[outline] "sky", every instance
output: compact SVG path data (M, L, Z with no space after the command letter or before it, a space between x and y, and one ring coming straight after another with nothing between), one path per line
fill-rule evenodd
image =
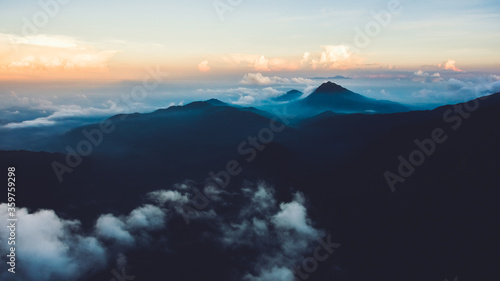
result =
M348 1L300 0L296 1L198 0L183 1L155 0L138 1L122 0L55 0L23 1L5 0L0 2L0 124L29 121L21 125L48 125L56 123L46 119L31 122L27 116L57 119L63 116L109 115L125 112L146 112L161 108L214 97L237 105L258 105L291 89L297 89L309 94L330 76L342 75L354 79L335 81L364 96L416 105L426 104L431 106L468 100L486 94L500 91L500 31L500 2L495 0L461 1L400 0ZM144 94L141 98L130 101L130 97Z
M6 0L0 3L0 80L115 80L140 79L148 65L160 65L171 72L172 77L177 79L199 77L209 80L237 73L260 72L301 76L325 73L334 70L364 72L368 70L418 70L423 67L459 71L493 71L500 66L499 44L500 3L496 1L291 1L202 0L182 1L95 1L61 0L21 1Z

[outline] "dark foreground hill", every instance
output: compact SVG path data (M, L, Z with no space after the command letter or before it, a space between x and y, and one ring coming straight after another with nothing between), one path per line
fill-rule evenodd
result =
M235 108L215 102L200 102L146 114L120 115L109 119L116 128L104 137L71 173L66 173L60 184L51 166L54 161L66 165L64 150L67 145L74 148L87 137L82 132L100 129L98 124L74 130L46 145L63 152L50 154L21 151L0 152L2 170L13 164L18 168L21 187L18 193L25 207L55 209L61 216L80 219L89 229L99 215L108 212L120 214L127 213L142 202L147 192L163 188L187 179L202 184L211 180L209 174L225 170L229 161L237 161L243 170L227 184L227 217L237 217L239 205L229 199L248 181L265 181L275 186L277 200L289 202L291 191L302 191L308 198L308 214L318 226L330 233L342 245L332 258L321 264L307 280L450 280L457 276L462 280L499 280L498 266L500 249L498 221L500 214L500 196L498 175L500 151L500 93L464 104L445 106L434 110L384 114L337 114L330 112L300 122L283 119L278 121L268 114L253 109ZM219 280L241 280L243 271L259 252L251 247L243 251L209 246L206 241L211 225L194 223L187 229L181 223L167 229L168 236L182 251L167 249L152 252L137 250L129 254L129 266L137 277L165 276L165 270L177 280L196 280L203 277L215 277ZM110 268L95 275L92 280L110 279ZM350 94L331 84L325 91L329 94L335 87L341 95ZM159 234L158 241L166 238Z

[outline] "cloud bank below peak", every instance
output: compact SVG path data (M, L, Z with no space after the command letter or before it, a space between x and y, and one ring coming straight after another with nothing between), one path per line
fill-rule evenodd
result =
M263 182L255 183L245 182L239 191L231 193L216 187L214 183L198 184L191 182L175 185L169 189L158 190L148 193L145 197L148 203L142 204L125 215L107 213L99 215L91 229L85 229L79 220L64 219L51 210L41 210L31 213L25 208L20 208L17 213L19 221L24 222L19 225L17 240L17 254L23 262L24 269L19 271L14 280L11 273L1 273L2 280L47 281L78 280L88 278L95 274L113 267L115 262L122 268L127 264L127 253L141 251L146 253L163 249L166 255L175 255L171 248L174 245L189 245L193 243L209 243L220 248L224 255L235 256L244 267L238 268L238 280L265 281L273 276L288 281L294 280L293 267L302 263L304 255L311 253L317 245L317 240L325 236L325 231L317 227L307 212L306 197L300 192L294 192L290 202L279 202L276 197L274 188ZM196 227L207 226L204 232L190 238L174 233L178 231L183 232L185 217ZM202 208L194 208L201 194L211 201ZM0 218L7 220L7 203L1 203L0 208ZM250 256L242 256L234 255L235 251L246 251L250 249L255 253ZM7 242L0 245L0 253L3 257L8 254ZM0 237L8 237L8 228L0 228Z
M260 73L248 73L240 80L240 84L249 85L259 85L282 84L312 84L315 82L310 79L298 77L294 78L284 78L276 76L265 76Z

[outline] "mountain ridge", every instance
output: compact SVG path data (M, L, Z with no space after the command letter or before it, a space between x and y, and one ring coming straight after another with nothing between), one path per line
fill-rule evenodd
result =
M295 108L298 110L302 109L311 116L322 112L323 111L330 110L339 113L389 113L411 111L407 106L394 102L386 100L378 100L369 98L351 91L335 83L329 81L319 86L315 91L305 98L295 102Z

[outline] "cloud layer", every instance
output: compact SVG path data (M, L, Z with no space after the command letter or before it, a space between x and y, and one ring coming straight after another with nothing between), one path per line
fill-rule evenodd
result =
M271 77L262 75L261 73L249 73L244 75L243 79L239 82L242 84L249 85L259 85L282 84L311 84L315 82L310 79L297 77L295 78L284 78L276 76Z
M179 184L167 189L148 193L146 197L149 202L134 209L127 215L103 214L98 217L91 229L84 229L79 221L64 219L51 210L41 210L31 213L25 208L19 208L17 215L20 223L17 232L17 257L23 264L23 269L17 273L16 280L30 281L34 280L43 281L74 280L91 276L97 272L117 266L122 267L127 264L127 252L134 250L149 251L159 247L153 237L173 235L167 231L169 222L174 219L188 218L193 225L200 224L211 225L210 230L198 238L219 246L227 254L247 249L257 252L255 256L236 256L247 268L238 273L240 280L278 280L289 281L293 280L293 266L301 263L305 255L313 250L315 241L324 235L324 231L316 227L308 215L305 196L299 192L295 192L290 202L277 202L274 188L264 183L252 184L247 182L239 192L231 193L217 188L214 184L208 183L200 190L192 183ZM0 219L6 220L7 204L3 203L0 207ZM1 256L5 256L8 250L6 242L0 245ZM2 240L8 236L8 229L0 228L0 236ZM202 197L210 202L201 208L199 204ZM14 280L8 274L3 273L2 280ZM167 244L185 243L190 241L167 241ZM233 211L227 213L228 207ZM179 228L171 228L170 232Z
M448 60L444 62L443 63L438 65L438 67L443 69L446 70L450 70L456 72L462 72L464 71L456 66L456 61L454 60Z
M306 200L303 194L299 192L294 193L292 201L278 203L275 197L275 189L263 182L252 184L247 182L239 194L230 194L221 190L215 194L209 191L214 188L214 184L206 184L203 193L207 195L207 200L212 203L201 209L194 208L190 210L182 207L186 201L192 202L196 193L191 185L179 185L176 191L165 190L149 193L150 198L166 206L170 206L182 216L189 216L190 220L195 222L200 220L209 221L216 226L215 232L208 235L210 239L231 252L251 249L259 252L253 261L248 261L248 257L237 257L251 264L247 271L242 273L242 280L263 281L269 280L292 281L294 277L293 269L295 265L300 264L306 255L312 251L317 240L325 235L324 231L315 227L307 212ZM219 215L219 210L224 204L224 199L233 198L231 203L240 202L236 209L237 213L224 216Z
M79 221L66 220L59 217L51 210L43 210L30 214L27 209L22 208L17 211L18 224L16 241L17 249L17 260L22 262L22 269L17 270L16 279L12 279L11 273L3 273L2 280L75 280L85 275L94 273L105 268L107 263L107 252L101 242L95 237L83 234ZM7 221L7 204L3 203L0 206L1 217L3 221ZM7 255L7 243L1 243L0 249L3 256ZM8 236L7 228L3 227L0 232L3 241Z
M321 47L322 51L318 53L314 54L309 52L305 52L302 59L300 63L302 68L323 69L348 69L361 67L361 63L362 61L360 57L353 53L350 47L346 45L325 45Z
M0 33L0 43L6 48L10 47L14 52L0 60L0 74L9 75L17 73L23 75L37 75L58 74L72 72L107 72L111 58L119 52L116 50L101 50L94 47L89 43L83 42L71 37L54 35L46 35L42 34L31 36L22 36Z

